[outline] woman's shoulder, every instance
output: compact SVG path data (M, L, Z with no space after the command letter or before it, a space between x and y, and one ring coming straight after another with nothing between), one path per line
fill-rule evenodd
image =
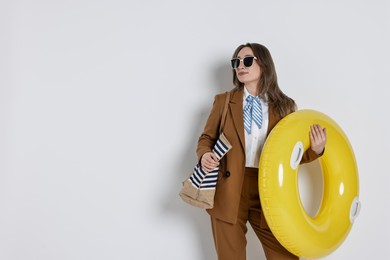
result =
M215 100L221 101L219 100L225 100L229 95L229 99L231 99L236 95L240 93L240 90L239 90L235 88L233 89L228 91L217 93L215 96Z

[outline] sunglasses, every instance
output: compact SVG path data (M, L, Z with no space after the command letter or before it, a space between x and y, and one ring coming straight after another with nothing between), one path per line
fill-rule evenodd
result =
M248 56L241 59L239 58L233 58L231 61L231 65L233 69L235 69L239 67L241 61L243 61L243 63L245 67L249 67L252 66L254 60L257 60L257 58L253 56Z

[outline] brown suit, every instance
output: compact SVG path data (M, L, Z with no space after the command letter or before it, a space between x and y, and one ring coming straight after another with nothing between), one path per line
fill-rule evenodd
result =
M231 95L225 125L223 131L228 140L232 144L232 148L222 160L220 166L219 176L216 190L214 208L207 211L211 216L232 224L236 223L245 170L245 139L243 117L243 89L230 91ZM216 95L213 106L203 132L198 141L197 154L199 161L204 153L211 151L213 146L218 138L219 134L219 126L225 101L226 93ZM271 103L269 105L269 113L268 134L280 119L275 113ZM304 155L302 162L309 162L319 157L310 148Z
M219 174L215 195L214 208L207 210L211 217L214 240L217 253L219 260L246 260L246 236L247 228L246 223L249 222L261 242L267 259L272 260L295 260L299 258L290 253L280 244L272 233L267 224L261 209L258 187L258 168L245 168L245 138L243 118L243 89L235 91L231 91L230 101L228 105L228 111L223 132L232 145L232 149L221 159ZM219 127L225 102L226 94L220 94L215 97L213 106L203 132L198 141L197 153L199 162L204 153L210 152L219 136ZM281 118L275 115L273 105L269 104L268 126L267 136ZM307 162L316 159L318 156L310 148L303 156L302 162Z

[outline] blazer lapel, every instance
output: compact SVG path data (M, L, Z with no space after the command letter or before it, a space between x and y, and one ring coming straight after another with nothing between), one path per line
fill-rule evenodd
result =
M268 121L267 138L270 132L275 126L278 122L278 118L275 116L273 107L271 103L267 104L269 105L268 117Z
M245 137L244 132L243 111L243 88L241 88L241 89L237 91L233 91L230 103L230 107L233 120L236 131L238 134L243 150L245 151Z

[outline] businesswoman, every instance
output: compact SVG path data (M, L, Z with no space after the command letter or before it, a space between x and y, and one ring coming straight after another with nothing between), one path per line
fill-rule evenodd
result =
M280 119L296 110L295 101L284 94L278 86L276 70L270 52L265 46L257 43L249 43L239 46L235 51L231 63L233 70L233 81L235 88L229 92L230 98L225 124L223 131L228 140L232 144L232 148L220 162L211 150L219 136L219 127L226 94L217 94L203 132L198 140L197 155L203 169L208 172L219 165L220 169L215 197L214 207L208 211L211 217L211 223L215 246L219 260L246 260L246 244L247 222L249 222L261 243L265 254L268 260L298 259L298 257L290 253L279 243L270 230L263 215L260 202L258 188L258 170L259 160L263 145L267 136ZM317 125L312 125L309 131L311 146L305 153L301 162L305 163L316 159L324 153L326 141L326 130Z

